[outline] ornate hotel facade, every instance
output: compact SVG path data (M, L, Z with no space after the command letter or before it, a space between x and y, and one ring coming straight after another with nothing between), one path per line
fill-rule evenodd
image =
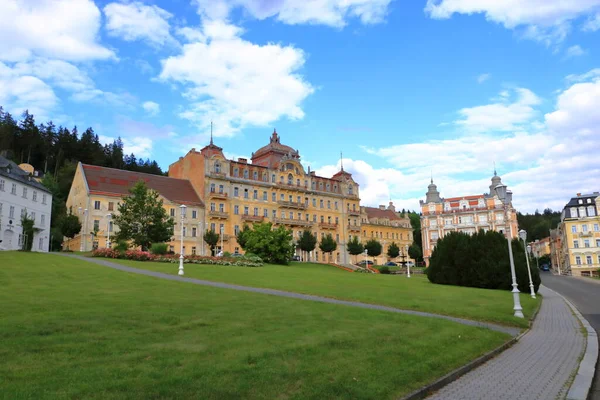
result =
M428 187L425 201L420 200L421 212L421 222L423 253L424 259L427 265L437 241L449 232L463 232L472 234L481 229L485 231L492 230L506 233L511 239L518 236L518 226L516 212L511 203L506 212L502 203L496 194L494 188L502 184L501 178L494 172L489 188L489 192L478 195L472 195L449 198L441 198L433 179Z
M363 243L375 237L384 247L383 253L374 260L377 264L385 263L387 247L394 241L401 247L412 244L412 231L409 220L398 216L392 204L378 208L360 207L359 186L343 168L331 177L322 177L302 165L299 152L281 143L280 137L274 130L268 144L253 152L250 162L243 158L232 160L226 158L221 147L212 142L199 151L192 149L183 157L169 166L168 177L155 176L94 166L80 165L75 176L67 204L74 212L83 210L78 214L84 226L81 234L65 243L69 248L90 250L93 246L106 247L109 232L113 233L113 227L107 216L117 210L116 203L138 179L142 179L162 197L165 207L176 222L175 232L170 245L175 252L179 251L181 219L179 205L187 204L188 212L183 222L184 254L208 254L208 248L203 241L203 232L212 230L222 235L216 249L233 253L242 251L236 240L237 233L246 225L264 221L290 228L296 241L305 229L311 230L320 240L329 233L339 244L331 260L345 265L351 262L345 245L356 235ZM318 248L310 255L313 261L326 262L331 259ZM94 244L88 233L95 228L97 232Z

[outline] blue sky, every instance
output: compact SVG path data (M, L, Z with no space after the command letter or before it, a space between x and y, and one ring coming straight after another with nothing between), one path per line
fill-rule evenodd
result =
M600 151L600 0L514 0L507 4L493 0L159 0L130 1L54 0L0 0L0 104L16 115L28 107L39 119L81 128L92 126L105 142L121 136L130 152L157 160L163 168L193 147L205 146L213 120L215 140L231 157L246 156L266 143L275 127L285 143L299 150L306 165L328 176L339 168L339 152L344 151L344 165L361 185L363 203L376 206L392 199L398 206L416 209L432 174L443 197L482 193L487 189L494 165L514 192L514 203L521 211L562 207L574 193L599 191Z

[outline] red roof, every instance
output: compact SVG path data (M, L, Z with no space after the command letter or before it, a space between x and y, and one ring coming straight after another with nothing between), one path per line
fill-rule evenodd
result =
M444 200L447 202L450 201L450 202L454 201L467 200L477 200L484 197L483 193L482 195L460 196L462 197L445 198Z
M158 175L135 172L91 165L82 164L84 174L90 193L97 194L119 196L125 196L129 194L129 189L136 183L142 179L148 187L156 191L168 200L178 204L183 204L204 207L204 204L188 180L179 179Z
M386 218L390 220L400 220L403 219L399 217L394 211L386 209L382 210L378 208L370 207L364 207L365 210L369 219L375 218L379 219L384 218Z

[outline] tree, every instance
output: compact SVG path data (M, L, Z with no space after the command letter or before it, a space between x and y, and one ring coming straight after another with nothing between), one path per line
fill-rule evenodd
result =
M294 252L294 247L292 231L287 229L283 226L279 226L274 230L271 223L255 223L252 228L247 234L246 251L257 255L262 258L265 262L269 263L282 264L287 265L291 259Z
M398 246L395 242L393 242L388 246L387 255L390 258L396 258L399 256L400 250Z
M306 229L302 233L297 243L301 250L307 254L307 255L316 248L317 239L316 236L312 234L311 230ZM305 260L309 260L310 256L306 256Z
M215 249L217 244L218 244L220 237L220 235L213 230L207 230L204 235L204 240L209 246L212 255L215 256Z
M236 236L236 240L240 247L245 251L247 239L246 237L246 233L250 231L250 228L245 223L243 227L238 233Z
M33 240L34 233L40 229L34 228L34 220L30 218L24 213L21 217L21 223L24 243L23 241L22 250L27 252L31 251Z
M382 246L380 242L375 239L370 239L364 246L367 251L369 256L375 257L379 256L382 252Z
M331 253L337 249L337 244L332 235L330 234L326 234L322 239L319 245L320 250L324 252L329 254L329 260L331 263Z
M146 251L152 243L158 243L170 241L174 230L174 222L172 218L168 216L166 211L163 206L163 201L159 198L159 194L153 190L149 190L144 181L138 181L129 191L131 194L123 198L123 202L118 205L118 214L113 217L114 223L119 227L119 231L115 236L117 241L121 240L132 241L135 246L139 246Z
M364 250L364 248L363 244L359 241L358 236L353 236L351 240L347 243L348 252L352 255L356 256L362 254Z
M409 257L415 260L416 261L421 261L423 257L422 250L421 248L418 244L414 243L409 247L408 252Z
M77 216L72 214L71 210L69 210L69 214L64 217L61 222L60 229L60 233L64 236L68 238L72 238L76 235L81 232L82 225Z

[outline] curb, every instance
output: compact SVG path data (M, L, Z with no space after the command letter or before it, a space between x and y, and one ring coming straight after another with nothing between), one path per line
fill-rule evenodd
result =
M447 385L453 382L462 376L473 370L496 356L511 347L530 331L532 325L541 307L541 301L540 306L535 310L529 322L529 328L525 330L520 334L518 336L514 337L502 345L495 349L451 372L430 384L423 387L397 400L419 400L423 399Z
M581 361L576 375L567 394L566 400L586 400L590 391L595 373L598 356L598 337L595 330L572 303L563 296L555 291L553 291L567 303L587 331L586 346L583 359Z

